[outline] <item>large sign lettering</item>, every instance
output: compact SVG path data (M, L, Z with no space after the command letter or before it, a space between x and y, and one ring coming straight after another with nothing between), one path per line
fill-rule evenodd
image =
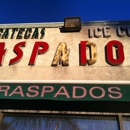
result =
M24 56L24 48L28 47L28 40L31 44L32 40L34 40L34 44L32 49L31 47L31 54L28 54L29 56L27 65L35 65L36 61L36 58L40 56L37 56L43 54L42 56L50 51L51 45L46 39L43 40L46 31L45 28L40 28L37 27L33 28L0 28L0 37L2 41L0 41L0 66L2 66L5 58L6 58L6 54L10 48L10 46L6 47L7 44L13 44L11 47L13 46L12 51L17 55L15 56L14 57L13 52L8 62L8 65L14 65L21 61L23 56ZM104 61L110 65L115 66L122 65L125 60L126 55L125 52L124 43L118 39L112 39L111 26L101 26L99 27L91 26L86 29L87 38L86 36L85 40L81 39L79 41L75 42L74 40L69 42L74 42L72 43L76 45L79 51L77 57L78 61L75 62L79 62L79 66L88 66L93 65L97 62L99 57L100 57L100 53L98 53L99 45L97 48L97 44L95 40L94 42L93 39L97 39L104 38L108 39L104 44L105 44L104 49ZM70 63L73 59L69 57L72 55L73 46L70 46L70 43L69 44L65 41L61 41L63 40L57 42L56 47L57 45L57 50L55 47L55 55L54 53L48 56L53 58L51 60L48 66L70 66ZM121 26L116 26L115 29L116 37L120 38L121 37L126 37L124 36L130 37L130 27L127 25L123 25ZM16 43L10 41L15 39ZM36 40L40 38L40 41ZM65 33L66 37L68 36ZM51 35L50 38L51 40ZM74 58L73 61L75 60Z
M106 46L106 50L104 56L104 58L106 54L106 62L107 60L110 65L118 65L122 64L125 58L124 54L124 50L123 45L122 43L116 40L111 40L113 41L109 41ZM81 41L81 42L79 45L80 65L83 66L87 64L89 65L93 65L97 60L97 49L96 44L91 42L85 41ZM67 49L67 44L63 42L61 42L58 46L58 47L54 56L51 66L57 66L59 63L59 65L68 66L69 64L69 55L70 51L71 50ZM45 42L35 42L30 59L28 65L35 65L35 63L37 55L39 55L45 53L49 50L49 44ZM23 55L23 52L21 48L19 47L25 47L26 43L27 42L20 42L15 45L13 50L16 54L17 56L11 59L10 60L9 65L12 65L18 62L19 62ZM7 49L3 49L5 48L5 43L3 42L1 43L0 44L0 65L2 65L2 62L5 55ZM87 46L89 49L90 59L87 58L86 50ZM116 58L114 58L113 53L113 47L115 47Z

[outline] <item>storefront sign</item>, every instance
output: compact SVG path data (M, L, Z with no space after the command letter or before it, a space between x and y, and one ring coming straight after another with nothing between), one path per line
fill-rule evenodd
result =
M53 100L72 101L130 101L130 85L128 84L79 84L71 83L73 84L67 83L57 83L59 84L53 83L0 83L0 99L8 99L27 100Z
M113 24L112 22L107 23L103 22L99 23L93 23L89 22L82 24L82 29L78 32L62 32L61 29L62 25L58 23L51 23L51 26L49 23L35 24L23 24L5 25L1 25L0 30L0 71L1 73L0 80L60 80L58 79L65 80L130 80L130 68L129 70L130 62L130 52L129 54L130 46L130 26L128 22L122 22L124 23L117 22Z
M26 44L28 44L25 39L42 39L42 41L35 41L35 44L33 45L32 54L30 55L30 59L28 59L28 65L35 65L36 59L37 56L41 54L47 53L51 47L49 43L44 40L45 32L45 28L16 28L8 29L10 28L2 29L1 27L0 32L1 39L24 39L24 41L21 41L16 43L12 43L10 44L15 44L13 48L13 50L16 55L16 56L11 58L8 64L13 65L19 62L22 58L24 54L24 52L21 47L26 47ZM98 59L98 55L99 57L100 55L97 51L97 44L93 42L93 40L89 41L91 40L85 39L87 40L80 39L77 44L77 48L79 42L79 54L78 52L79 58L79 66L82 66L91 65L95 64ZM124 49L123 43L119 40L114 39L110 39L106 44L105 48L104 57L106 57L106 61L109 65L113 65L116 66L120 65L124 62L125 58ZM54 55L50 56L54 58L53 59L50 64L52 66L59 66L57 65L69 66L69 62L71 62L69 59L71 51L73 48L68 47L66 41L62 42L63 41L59 41L59 45L58 45ZM111 38L112 33L111 35L110 30L111 30L110 26L106 26L102 27L98 27L94 28L90 27L87 31L89 39L90 38L102 38L100 37L107 38ZM129 27L121 26L117 26L115 30L116 30L116 33L117 37L122 37L126 35L129 37L130 35L130 29ZM8 49L11 49L5 47L7 43L5 42L1 42L0 40L0 63L1 67L3 64L3 60ZM87 51L89 51L89 55L87 55ZM86 49L89 48L88 50Z
M118 65L122 64L125 58L124 56L124 52L123 45L120 41L114 40L110 41L109 41L106 46L106 50L105 53L107 62L111 65ZM89 65L93 65L97 60L97 53L96 44L95 44L91 42L85 41L81 41L80 46L79 52L80 58L80 64L78 64L82 66L87 64ZM68 66L69 64L69 55L70 51L71 50L67 49L67 45L65 42L61 42L58 46L58 47L54 56L51 66L57 66L58 64L58 63L64 66ZM41 54L46 53L49 49L49 44L45 42L35 42L34 47L32 51L28 65L35 65L36 57ZM13 50L16 54L16 56L9 61L9 65L11 65L15 64L20 61L23 56L23 52L20 47L25 47L26 43L27 42L20 42L15 45ZM2 65L3 59L4 56L7 50L8 49L3 49L5 48L5 44L6 43L2 42L0 44L0 65ZM89 47L90 49L90 59L87 59L86 54L86 47ZM116 58L114 58L113 53L113 47L116 48ZM41 48L43 49L38 49Z

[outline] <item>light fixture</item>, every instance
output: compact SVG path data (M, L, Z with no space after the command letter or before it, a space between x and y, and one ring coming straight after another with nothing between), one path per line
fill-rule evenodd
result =
M62 29L62 32L79 32L81 29L81 22L80 17L66 17L68 18L64 18L64 25Z

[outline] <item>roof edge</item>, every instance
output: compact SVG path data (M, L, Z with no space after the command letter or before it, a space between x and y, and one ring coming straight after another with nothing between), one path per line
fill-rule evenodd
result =
M0 24L1 27L4 28L24 28L28 27L26 28L32 27L30 28L35 27L39 27L54 28L59 28L63 26L64 24L64 22L48 22L42 23L43 22L39 23L18 23L4 24ZM81 22L82 26L87 26L102 25L123 25L128 24L126 25L130 24L130 20L125 20L123 21L91 21Z

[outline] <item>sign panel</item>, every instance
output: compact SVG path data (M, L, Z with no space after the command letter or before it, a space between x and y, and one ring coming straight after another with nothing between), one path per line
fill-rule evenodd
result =
M1 73L0 80L62 80L130 80L130 68L129 70L130 62L130 56L129 52L130 48L130 27L128 23L120 24L117 21L117 24L112 24L111 22L107 24L103 23L99 25L95 23L96 24L84 24L80 32L73 32L65 33L61 32L59 27L48 27L43 24L34 26L35 25L16 25L18 26L11 25L6 27L5 25L0 27L0 71Z
M87 83L83 84L69 83L0 83L0 99L8 99L27 100L52 100L71 101L130 101L130 84L91 84Z

